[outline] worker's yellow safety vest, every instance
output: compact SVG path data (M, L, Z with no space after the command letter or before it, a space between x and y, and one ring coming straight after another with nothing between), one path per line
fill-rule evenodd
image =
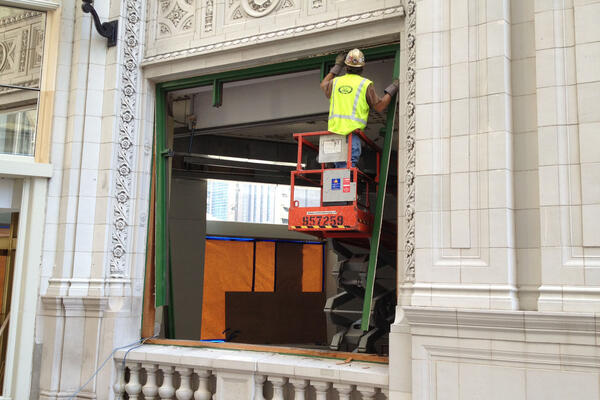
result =
M346 135L357 129L364 129L367 123L369 112L369 106L366 99L366 94L368 86L373 82L356 74L347 74L333 80L328 123L328 131L342 135Z

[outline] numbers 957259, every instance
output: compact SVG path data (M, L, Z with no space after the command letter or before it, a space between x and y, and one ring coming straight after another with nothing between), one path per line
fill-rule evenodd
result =
M324 216L304 216L302 219L302 225L344 225L344 220L343 216L332 216L326 215Z

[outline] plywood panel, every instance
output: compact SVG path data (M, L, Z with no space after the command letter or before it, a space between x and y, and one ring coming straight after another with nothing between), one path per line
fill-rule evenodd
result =
M230 292L226 293L226 325L233 331L238 331L236 341L247 343L270 344L292 344L313 343L324 344L326 340L326 330L325 315L323 311L325 296L323 292L315 293L302 293L302 287L304 245L295 243L278 243L276 251L276 278L275 293L250 293ZM314 249L308 249L307 253L314 258ZM322 267L322 253L318 263Z
M256 242L255 255L255 277L254 292L273 292L275 284L275 242Z
M207 240L205 252L204 285L204 292L202 308L201 339L221 339L225 337L222 333L225 329L225 292L230 291L250 292L252 287L253 259L253 242L247 242L212 240Z
M302 292L321 292L323 289L323 246L319 244L306 244L302 246Z

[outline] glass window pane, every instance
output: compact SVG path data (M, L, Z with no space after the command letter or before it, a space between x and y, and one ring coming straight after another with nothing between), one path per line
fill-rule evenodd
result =
M13 93L14 97L30 97L34 94L34 100L33 104L27 104L16 107L5 109L0 108L0 153L22 155L30 156L34 154L37 120L37 92L23 91L18 91L17 93Z
M43 56L43 45L45 29L45 12L5 6L0 6L0 85L8 85L33 88L40 88L41 69Z
M208 179L207 184L207 219L218 221L278 224L287 224L290 199L290 185L284 185L234 181L214 180ZM320 198L320 188L303 187L295 186L295 199L299 201L301 206L319 206Z

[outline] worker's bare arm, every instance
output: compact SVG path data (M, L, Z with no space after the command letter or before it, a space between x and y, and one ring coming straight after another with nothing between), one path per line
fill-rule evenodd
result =
M334 73L329 72L326 76L321 83L320 86L323 91L328 99L331 97L331 92L332 82L335 77Z
M381 99L377 94L372 84L370 84L367 89L367 95L366 93L367 102L372 109L380 113L386 110L391 101L392 97L387 92Z
M390 103L392 98L389 94L386 93L380 100L379 102L375 104L373 108L378 112L381 113L386 110Z

